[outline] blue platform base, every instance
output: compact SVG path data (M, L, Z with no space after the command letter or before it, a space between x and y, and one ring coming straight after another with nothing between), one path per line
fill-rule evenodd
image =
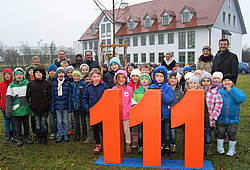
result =
M112 166L125 167L129 167L146 168L154 168L171 169L195 169L193 168L185 168L184 161L185 160L162 160L161 165L161 167L155 167L143 166L143 159L141 158L124 158L121 164L112 164L104 163L104 157L102 156L101 155L95 163L95 165L101 165ZM211 162L209 161L204 161L204 165L203 169L208 170L214 170L214 169Z

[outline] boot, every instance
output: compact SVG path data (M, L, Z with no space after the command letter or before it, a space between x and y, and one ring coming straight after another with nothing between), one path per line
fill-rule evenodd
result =
M60 143L62 140L62 135L59 135L56 141L56 143Z
M227 153L226 154L227 156L231 156L232 157L236 152L235 151L236 141L230 141L229 139L229 149Z
M176 153L177 152L176 145L174 144L169 145L171 146L171 153Z
M32 144L33 143L32 139L29 135L25 137L24 138L24 142L28 144Z
M80 140L80 135L78 135L76 134L73 140L74 141L76 142Z
M12 132L12 140L15 142L17 142L16 131L14 129Z
M224 154L225 152L223 146L224 143L224 139L217 139L217 152L220 154Z
M131 153L131 147L129 143L127 143L126 146L126 153Z
M42 133L41 136L41 143L42 145L46 145L47 143L47 133Z
M205 152L207 155L211 155L212 153L211 154L211 150L210 147L211 149L211 144L205 144Z
M24 143L22 140L18 139L17 140L17 146L19 147L23 145Z
M35 143L37 144L41 144L41 134L40 133L36 133L35 138Z
M6 131L5 134L5 142L7 142L8 143L11 139L11 131Z

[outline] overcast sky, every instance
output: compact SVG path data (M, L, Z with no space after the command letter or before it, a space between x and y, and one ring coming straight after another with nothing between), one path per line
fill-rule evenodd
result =
M30 45L35 46L39 40L49 43L53 40L57 46L63 45L66 46L72 46L73 42L79 39L80 37L100 13L97 7L92 0L0 0L0 42L1 42L8 46L15 46L20 45L21 42L29 42ZM239 0L243 16L247 30L250 28L250 12L247 12L250 5L250 0ZM243 36L243 47L246 43L250 47L250 33ZM112 0L98 0L106 5L109 10L112 6ZM148 0L122 0L131 4L143 2ZM115 2L120 2L120 0L115 0Z

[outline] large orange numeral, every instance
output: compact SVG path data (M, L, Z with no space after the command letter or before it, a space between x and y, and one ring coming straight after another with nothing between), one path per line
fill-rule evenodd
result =
M134 107L130 109L130 119L129 121L130 127L143 123L143 165L146 166L161 166L161 90L146 90L145 94L139 103Z
M185 167L188 168L203 168L204 140L204 91L202 90L187 90L187 91L183 99L177 104L173 107L172 106L171 115L171 126L172 128L185 124Z
M124 141L123 137L122 118L122 101L121 90L115 89L117 90L105 90L102 97L96 105L90 109L90 125L93 125L98 123L102 121L103 123L103 134L104 162L107 163L117 164L121 164L122 161L124 156Z

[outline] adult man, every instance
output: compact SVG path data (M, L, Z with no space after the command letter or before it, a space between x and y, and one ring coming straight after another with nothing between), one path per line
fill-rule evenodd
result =
M61 61L65 60L69 63L67 64L70 64L70 59L69 59L65 57L66 55L64 50L59 50L58 54L58 58L54 59L53 62L57 67L61 67L60 66Z
M83 63L87 64L89 67L89 71L93 70L91 69L94 68L98 68L100 71L100 66L98 62L97 61L93 61L92 51L85 51L85 61Z
M212 66L212 70L211 74L212 74L216 71L219 71L223 73L223 75L228 74L232 74L233 76L233 81L236 86L236 83L238 75L238 63L239 65L238 59L236 54L229 52L228 47L229 47L229 43L228 39L222 39L220 40L219 41L219 50L214 59L213 65Z
M82 55L81 54L77 54L76 57L75 63L74 61L72 64L72 65L74 68L75 69L79 69L81 64L82 64L83 60L82 59Z

